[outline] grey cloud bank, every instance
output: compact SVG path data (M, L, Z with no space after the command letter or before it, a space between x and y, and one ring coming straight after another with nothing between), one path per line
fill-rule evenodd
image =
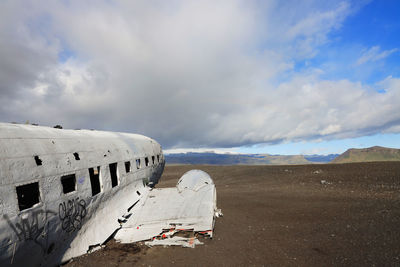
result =
M90 128L141 133L153 137L165 147L229 147L262 143L275 143L284 140L300 140L346 138L384 132L400 132L400 100L400 79L390 76L375 86L387 93L378 93L372 86L348 80L324 80L319 77L324 70L312 68L297 72L294 67L296 61L315 57L321 45L327 42L329 33L338 29L354 8L349 2L333 2L326 4L310 1L293 10L291 3L240 1L137 1L130 2L116 1L70 1L66 2L2 1L0 5L0 121L28 121L45 125L61 124L68 128Z

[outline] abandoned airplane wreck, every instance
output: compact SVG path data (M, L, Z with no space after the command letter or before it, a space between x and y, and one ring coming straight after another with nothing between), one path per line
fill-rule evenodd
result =
M190 231L212 237L215 218L221 214L216 205L216 192L214 183L207 173L197 170L189 171L180 178L175 188L154 189L160 178L164 168L165 162L161 147L157 142L150 138L136 134L83 130L65 130L37 126L0 123L0 266L42 266L57 265L98 248L112 236L119 242L126 243L148 240L147 245L167 244L193 247L199 241L185 239L175 234L184 231Z

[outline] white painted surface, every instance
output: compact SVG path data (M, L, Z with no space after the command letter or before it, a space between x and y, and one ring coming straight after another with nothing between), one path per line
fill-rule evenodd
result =
M0 123L0 266L52 266L86 253L94 246L101 244L121 226L118 219L126 221L117 233L118 239L122 242L131 242L149 239L167 229L175 228L165 235L170 237L179 230L205 231L211 237L216 213L216 195L214 183L206 173L197 170L186 173L179 181L176 188L152 189L145 184L151 183L156 184L162 173L165 163L160 144L152 139L141 135L87 130L65 130L36 126ZM28 209L20 210L17 188L30 183L39 183L39 202ZM98 165L101 192L93 196L89 168L97 169ZM62 176L75 174L75 191L63 194ZM112 187L110 168L111 163L117 163L117 186ZM184 240L173 237L169 241L185 244ZM125 166L126 161L130 161L131 171L126 173ZM136 167L136 159L141 160L141 169ZM39 157L41 165L36 164L35 156ZM149 160L149 166L145 166L145 158ZM75 158L74 153L78 153L79 159ZM152 156L156 159L153 165ZM156 160L159 154L160 161Z
M12 265L19 266L53 265L88 252L89 246L103 243L119 226L118 219L140 198L146 194L137 195L137 192L145 192L149 189L142 183L152 181L156 183L161 175L164 165L161 147L156 141L142 135L84 130L63 130L46 127L0 123L0 210L1 214L0 227L0 266ZM39 182L40 202L29 209L19 210L16 187L33 182ZM100 166L101 192L93 197L88 168ZM69 174L76 174L76 191L63 195L60 177ZM152 164L151 156L160 155L160 161L147 167L143 164L141 169L137 170L135 160L139 157L143 163L147 156ZM118 186L112 188L109 167L109 163L117 163ZM124 163L130 160L132 172L126 173ZM37 166L34 156L39 156L43 165ZM73 153L78 153L80 160L76 160Z
M194 248L197 244L198 245L204 244L198 240L198 239L194 237L188 238L176 236L173 237L164 239L155 239L151 241L146 241L145 244L150 247L158 245L165 246L178 246Z
M216 208L216 192L214 183L208 174L199 170L193 170L184 174L178 182L176 188L170 188L154 189L150 191L147 197L135 211L133 216L128 220L116 234L115 239L120 242L127 243L150 239L155 236L159 235L165 230L172 229L191 230L195 232L200 232L207 231L208 236L212 236L213 225Z

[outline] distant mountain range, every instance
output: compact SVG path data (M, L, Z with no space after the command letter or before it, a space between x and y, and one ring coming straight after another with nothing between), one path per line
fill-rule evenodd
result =
M326 163L338 156L337 154L324 156L322 155L310 155L306 156L300 155L280 155L258 154L220 154L208 152L203 153L193 152L184 153L166 154L166 164L199 164L222 165L293 165L319 163Z
M167 154L165 156L167 164L196 164L219 165L295 165L306 164L329 163L371 162L374 161L400 161L400 149L397 149L374 146L374 147L359 149L350 149L340 155L339 154L321 155L280 155L258 154L222 154L210 152L206 152L202 153L198 152L179 153Z
M377 146L372 147L360 149L350 149L345 152L334 159L331 163L339 163L360 162L384 161L400 161L400 149L388 148Z
M313 163L326 163L330 162L335 159L335 158L339 156L339 154L320 155L313 154L315 155L304 155L304 158L309 161Z

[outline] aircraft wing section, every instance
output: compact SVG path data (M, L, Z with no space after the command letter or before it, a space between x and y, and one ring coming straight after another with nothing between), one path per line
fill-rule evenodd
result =
M216 191L214 183L208 174L199 170L193 170L184 174L180 179L175 188L170 188L154 189L150 191L144 201L132 209L132 214L115 235L115 239L119 242L128 243L146 240L155 240L166 239L168 245L182 245L182 238L171 237L180 232L190 232L203 234L212 237L215 217L221 214L217 209L216 204ZM194 246L193 237L192 238L189 246Z

